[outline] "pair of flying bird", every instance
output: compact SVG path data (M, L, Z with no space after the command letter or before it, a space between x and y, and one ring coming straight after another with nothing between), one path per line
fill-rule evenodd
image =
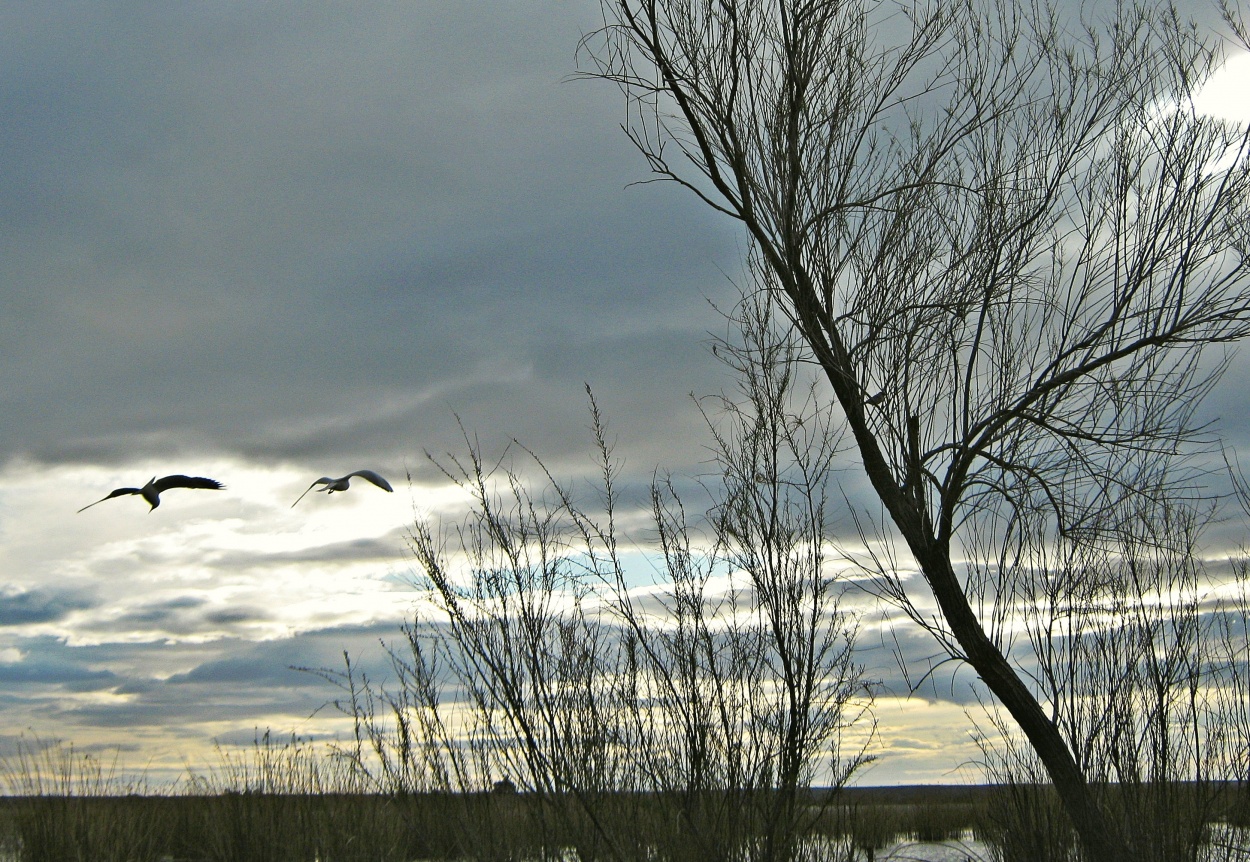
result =
M225 485L214 479L176 474L159 478L154 477L142 488L126 487L116 489L102 499L82 508L79 512L112 498L128 495L139 495L150 504L150 512L160 505L159 495L164 491L174 488L217 490L223 489ZM338 478L322 477L312 483L309 488L292 504L292 508L310 491L318 485L325 485L320 490L328 493L347 491L351 478L360 477L388 492L393 492L392 487L386 479L372 470L359 470Z

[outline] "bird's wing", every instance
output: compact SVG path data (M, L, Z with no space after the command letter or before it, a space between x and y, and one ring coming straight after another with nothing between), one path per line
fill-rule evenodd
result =
M386 479L374 471L365 469L366 470L359 470L349 474L348 477L355 476L365 479L388 492L393 492L392 487Z
M334 480L327 477L322 477L315 481L308 487L292 505L292 508L310 491L319 484L327 484L333 482Z
M163 477L151 484L154 490L159 493L171 488L212 489L218 490L224 487L221 483L213 479L202 477L196 477L177 474Z
M105 497L90 504L76 511L80 513L93 506L106 501L115 497L127 494L140 494L142 489L136 488L118 488L111 492Z

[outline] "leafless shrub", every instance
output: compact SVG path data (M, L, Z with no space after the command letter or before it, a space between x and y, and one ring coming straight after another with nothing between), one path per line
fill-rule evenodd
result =
M865 749L842 750L842 731L853 721L867 721L871 694L853 657L856 619L839 605L845 586L827 554L828 460L833 451L810 380L805 384L793 345L780 340L762 305L742 306L742 339L719 347L748 371L740 390L707 411L719 479L706 485L716 501L705 528L690 524L674 482L658 478L651 488L650 540L631 536L629 554L654 571L645 575L622 553L616 472L605 425L592 396L592 424L600 473L594 514L536 458L515 448L546 484L535 492L515 466L490 465L467 435L467 454L440 463L445 475L471 495L469 518L449 534L427 520L415 524L410 545L437 609L406 628L406 642L392 653L397 678L386 691L348 672L337 677L350 697L340 703L357 717L357 761L384 786L476 791L503 777L539 803L528 808L549 836L560 836L583 858L795 859L803 852L800 839L822 814L805 792L814 784L839 786L868 759Z

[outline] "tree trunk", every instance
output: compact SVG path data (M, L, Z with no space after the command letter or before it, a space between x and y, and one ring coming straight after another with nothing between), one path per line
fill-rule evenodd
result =
M788 273L797 289L788 290L796 309L799 323L847 416L847 422L856 441L867 476L908 545L936 599L943 616L973 669L1000 703L1008 710L1045 766L1082 845L1087 862L1129 862L1129 849L1094 797L1082 771L1058 729L997 646L990 640L972 609L951 564L948 546L937 538L925 507L921 480L918 422L909 421L908 477L900 487L865 419L863 398L847 354L832 323L819 314L810 285Z
M1128 862L1127 847L1106 816L1059 731L1002 653L987 637L959 584L946 554L926 549L919 551L912 547L945 618L971 666L993 694L1012 716L1045 766L1076 832L1089 862Z

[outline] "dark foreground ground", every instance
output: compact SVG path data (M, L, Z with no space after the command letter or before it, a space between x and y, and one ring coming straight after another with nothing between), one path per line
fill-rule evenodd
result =
M696 860L722 858L735 842L763 840L767 830L751 813L767 811L770 800L711 794L697 796L607 795L596 799L543 799L523 793L377 795L361 794L261 794L228 792L215 795L59 796L0 797L0 844L4 858L30 862L61 860L213 862L369 860L373 862L456 859L514 860L543 857L543 848L576 848L583 858ZM1059 859L1073 848L1050 788L1034 786L904 786L815 791L803 802L801 835L842 856L857 847L861 859L898 840L937 841L973 836L1005 851L1017 843L1027 855L1002 851L1000 858ZM1165 788L1170 799L1212 805L1209 819L1238 820L1241 827L1250 825L1246 788L1227 786L1199 798L1192 787Z

